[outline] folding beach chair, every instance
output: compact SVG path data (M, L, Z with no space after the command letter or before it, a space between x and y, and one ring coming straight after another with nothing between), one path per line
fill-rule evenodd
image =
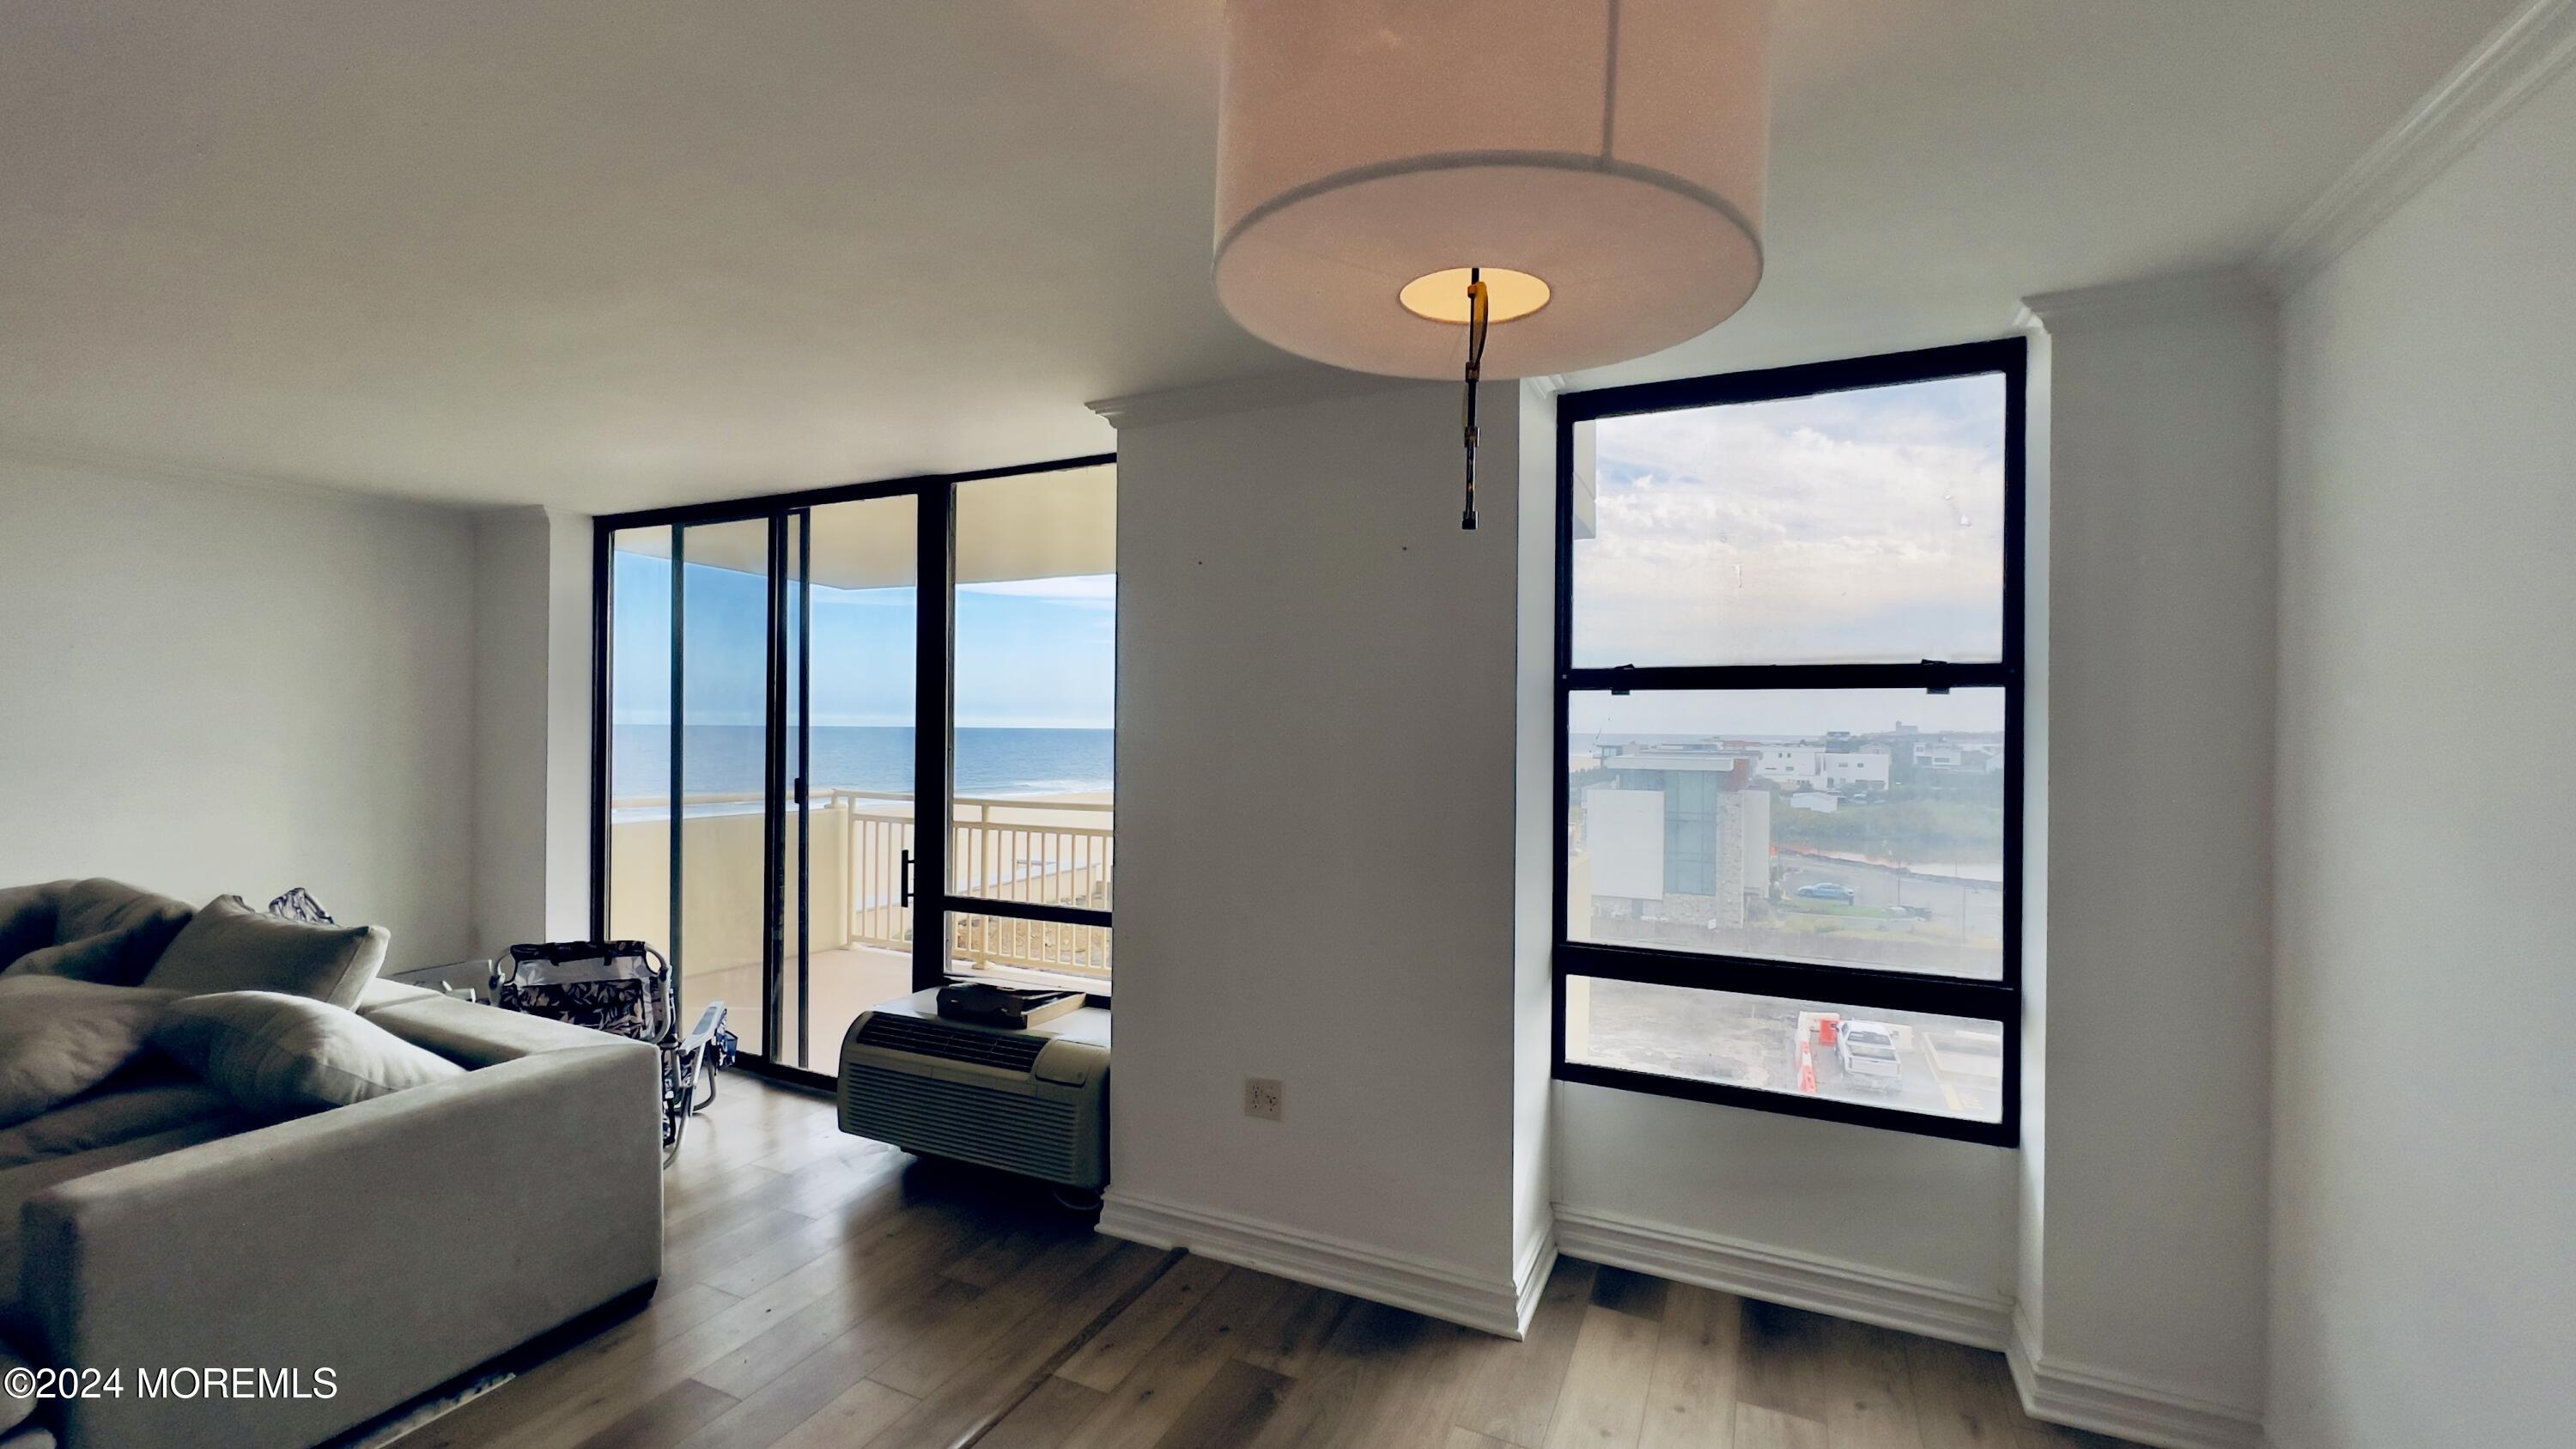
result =
M676 1157L687 1120L714 1100L716 1070L735 1059L736 1039L725 1028L728 1010L722 1001L708 1003L685 1034L678 1028L676 986L666 957L641 941L617 940L512 945L506 962L495 962L491 983L494 1005L615 1034L655 1045L662 1051L662 1134L667 1164Z

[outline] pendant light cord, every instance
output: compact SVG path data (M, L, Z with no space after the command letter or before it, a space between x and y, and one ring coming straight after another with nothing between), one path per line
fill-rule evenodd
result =
M1470 312L1463 407L1463 432L1465 456L1465 488L1461 528L1469 532L1476 528L1475 497L1475 465L1478 441L1477 416L1477 393L1488 326L1488 287L1481 281L1481 268L1471 268L1468 291Z

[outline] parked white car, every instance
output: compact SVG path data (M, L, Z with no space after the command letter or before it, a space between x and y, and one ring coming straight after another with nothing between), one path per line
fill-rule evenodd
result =
M1894 1028L1878 1022L1853 1021L1842 1024L1837 1037L1838 1060L1844 1078L1853 1084L1876 1091L1895 1092L1902 1087L1904 1074Z

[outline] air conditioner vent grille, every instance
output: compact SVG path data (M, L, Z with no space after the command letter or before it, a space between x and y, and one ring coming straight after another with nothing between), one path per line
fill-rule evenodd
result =
M1043 1038L1002 1035L951 1026L941 1022L881 1013L872 1015L858 1032L857 1041L864 1045L938 1059L1021 1072L1029 1071L1046 1043Z
M847 1062L842 1081L843 1130L905 1148L1056 1181L1073 1181L1076 1175L1076 1108L1072 1103L906 1073L857 1062Z

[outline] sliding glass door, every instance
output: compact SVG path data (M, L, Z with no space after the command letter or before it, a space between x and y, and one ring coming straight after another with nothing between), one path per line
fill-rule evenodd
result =
M766 912L769 819L767 814L768 674L765 657L772 580L768 523L757 519L677 527L675 605L679 618L676 705L680 726L672 737L672 789L682 802L671 866L679 883L676 959L684 962L682 1005L684 1021L707 1001L723 1000L732 1008L730 1021L746 1052L767 1053L771 1026L759 1009L770 966Z
M841 1032L868 1006L958 976L1109 988L1113 864L1114 470L1104 458L1005 473L912 480L601 519L598 532L601 758L595 764L596 925L604 936L647 940L673 958L688 1012L722 999L747 1056L772 1071L832 1073Z
M792 812L798 851L790 957L798 1020L814 1023L799 1043L798 1067L829 1070L841 1031L866 1007L915 989L914 877L909 867L918 849L915 806L920 740L918 704L921 607L918 551L921 499L910 495L818 505L794 514L801 545L791 621L797 703L788 727L799 789Z
M770 520L757 518L620 530L610 551L612 695L604 935L653 943L680 969L684 1020L709 1001L724 1001L745 1052L766 1054L775 1025L766 1009L775 959L769 931L775 820L769 806L771 638L774 582Z

